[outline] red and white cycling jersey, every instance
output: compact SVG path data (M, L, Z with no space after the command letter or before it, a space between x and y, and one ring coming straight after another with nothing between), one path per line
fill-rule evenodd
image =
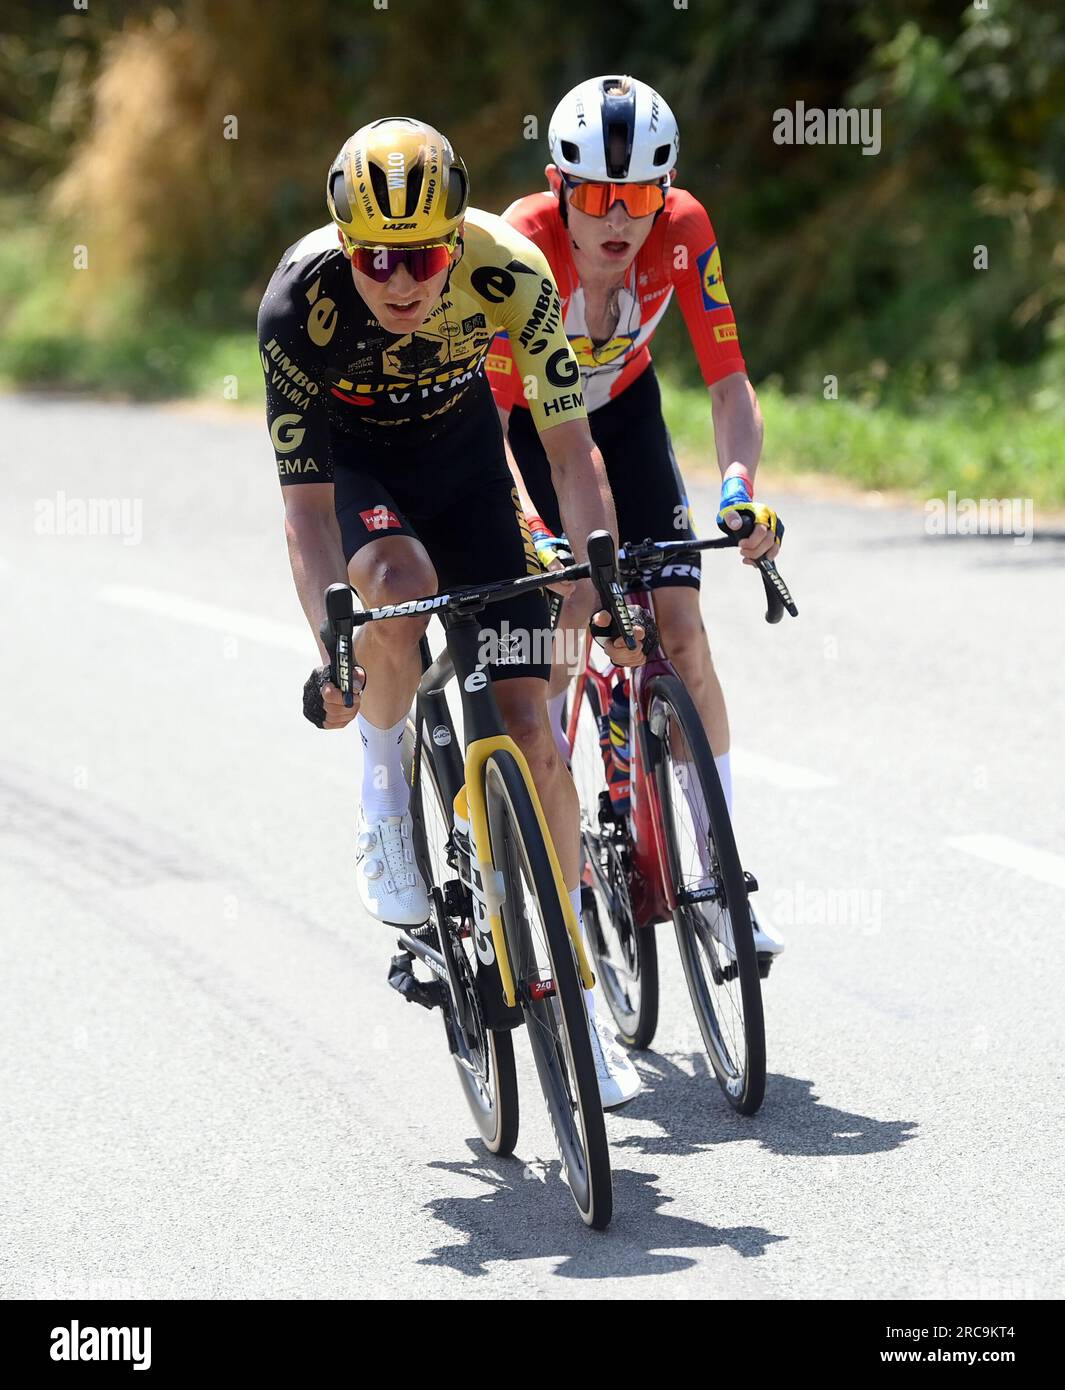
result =
M629 269L619 296L619 316L613 338L596 348L587 332L584 295L573 259L569 233L561 218L558 199L550 192L532 194L514 202L502 216L538 246L548 260L562 299L564 330L580 364L585 408L591 412L618 396L645 370L651 360L648 345L675 291L707 386L745 368L735 321L722 276L720 253L708 213L687 191L671 188L649 236ZM503 408L527 404L506 333L496 337L486 364L496 403Z

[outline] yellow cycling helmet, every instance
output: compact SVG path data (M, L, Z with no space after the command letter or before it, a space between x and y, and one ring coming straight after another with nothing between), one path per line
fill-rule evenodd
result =
M359 129L345 142L330 168L327 180L327 203L330 215L339 228L345 249L349 254L355 245L405 245L447 240L460 224L468 203L468 178L464 162L456 156L448 140L433 127L410 118L394 117L377 120Z

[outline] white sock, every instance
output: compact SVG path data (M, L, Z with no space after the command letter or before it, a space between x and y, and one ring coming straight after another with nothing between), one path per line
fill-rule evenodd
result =
M583 943L590 962L591 954L583 919L581 903L581 884L574 889L569 891L569 896L578 925ZM589 1021L594 1023L595 1017L595 990L583 989L584 999Z
M385 817L405 814L409 807L410 790L405 780L402 763L402 744L406 721L406 716L391 728L380 729L373 725L360 713L356 717L364 752L362 791L362 803L367 822L375 822Z
M569 765L571 754L568 739L562 725L563 708L567 695L567 690L563 689L559 694L548 698L548 704L549 720L553 736L557 747L566 764Z
M733 806L732 779L729 752L715 757L714 760L725 797L731 819Z

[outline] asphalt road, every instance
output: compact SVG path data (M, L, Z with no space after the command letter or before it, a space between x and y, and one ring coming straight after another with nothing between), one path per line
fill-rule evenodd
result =
M301 685L315 657L289 578L270 449L257 416L10 397L0 401L5 504L2 513L3 679L0 683L1 1038L0 1290L5 1296L695 1298L1063 1296L1061 1145L1065 765L1062 744L1064 539L929 538L921 511L772 490L789 528L781 563L802 613L774 630L762 622L760 584L730 554L707 557L704 605L734 724L738 842L788 950L765 987L770 1076L764 1110L751 1120L733 1116L708 1074L669 929L661 928L662 1022L652 1050L638 1060L646 1092L607 1122L615 1173L615 1223L605 1235L585 1230L564 1187L538 1093L527 1083L518 1159L494 1160L476 1143L436 1017L405 1005L384 983L393 934L360 915L351 887L358 740L316 731L300 717ZM124 498L116 535L76 535L79 500ZM696 489L697 515L710 526L712 494Z

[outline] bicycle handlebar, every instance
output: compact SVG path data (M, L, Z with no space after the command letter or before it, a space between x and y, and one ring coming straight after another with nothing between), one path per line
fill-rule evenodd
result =
M596 583L593 564L602 580L606 573L605 549L599 551L596 536L605 537L613 552L613 543L607 531L589 535L589 561L538 574L491 582L465 589L349 613L352 595L348 585L334 584L327 591L327 614L330 594L337 590L347 593L348 610L340 614L340 621L356 627L371 622L425 613L475 613L489 603L498 602L531 589L541 589L558 582L573 582L590 578ZM630 622L626 633L623 625L628 616L627 605L617 597L624 594L625 579L636 581L644 571L661 568L669 559L688 552L735 547L746 532L740 531L716 538L700 540L658 541L649 540L623 548L618 554L611 585L599 589L601 607L612 615L612 628L601 629L603 635L612 636L613 621L618 621L618 635L624 635L632 650L635 645ZM773 562L762 558L756 562L762 576L767 602L766 622L777 623L785 610L794 617L799 612L784 581ZM323 642L332 653L337 650L331 615L321 629ZM334 670L334 681L338 684L339 670ZM349 688L351 659L348 646Z

